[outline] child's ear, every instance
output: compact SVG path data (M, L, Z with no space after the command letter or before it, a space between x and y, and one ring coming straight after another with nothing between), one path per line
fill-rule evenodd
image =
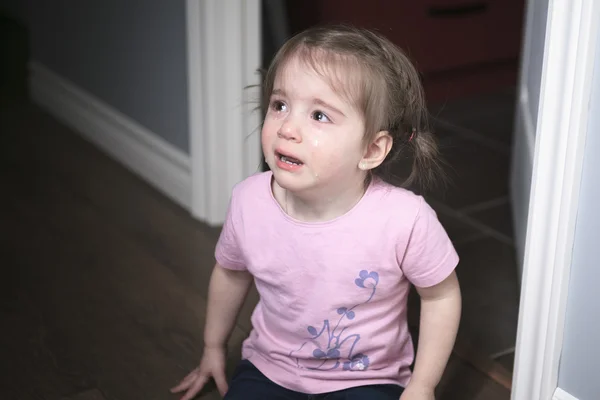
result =
M385 159L389 153L392 147L393 139L388 131L380 131L375 136L373 140L367 145L364 156L359 163L359 168L363 170L370 170L379 166Z

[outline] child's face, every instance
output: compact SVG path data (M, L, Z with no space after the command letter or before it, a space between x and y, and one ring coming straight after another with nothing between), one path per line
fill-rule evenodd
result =
M297 60L291 60L276 76L269 107L262 129L262 146L266 161L273 172L276 182L282 187L293 192L299 192L312 189L326 188L331 191L347 189L349 185L364 183L365 174L358 167L365 151L363 139L365 126L364 118L349 102L333 91L329 84L310 68Z

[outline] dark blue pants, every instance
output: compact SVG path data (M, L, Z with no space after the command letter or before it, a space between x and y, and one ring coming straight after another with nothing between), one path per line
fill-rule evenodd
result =
M274 383L261 373L253 364L244 359L238 366L230 383L229 390L225 396L225 400L317 400L398 400L403 392L403 388L397 385L377 385L361 386L334 392L315 395L311 395L293 391L282 387Z

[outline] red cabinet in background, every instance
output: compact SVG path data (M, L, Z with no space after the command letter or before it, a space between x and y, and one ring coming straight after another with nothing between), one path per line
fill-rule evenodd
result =
M296 32L314 24L334 22L344 22L377 30L404 49L415 63L423 77L429 102L438 102L478 93L491 91L516 84L521 42L524 10L524 0L488 0L480 1L458 0L380 0L376 1L354 0L306 0L302 1L287 1L292 31Z

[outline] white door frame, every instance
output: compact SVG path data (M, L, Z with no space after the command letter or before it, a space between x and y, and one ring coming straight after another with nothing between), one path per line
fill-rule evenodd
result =
M260 139L260 114L258 110L261 57L261 0L186 0L188 65L189 83L188 87L190 138L191 194L190 211L195 217L211 225L218 225L224 222L232 188L238 182L260 170L261 162Z
M526 242L512 396L513 400L551 399L557 387L572 250L590 98L594 56L600 21L600 0L549 0L545 47ZM259 99L259 88L243 89L260 83L258 72L261 57L260 0L186 0L188 43L191 182L192 190L191 211L194 216L210 224L220 224L224 221L232 186L258 170L260 165L259 116L250 101Z
M524 260L512 395L512 400L552 400L557 388L571 260L588 117L594 58L600 23L600 0L549 0L537 128Z

